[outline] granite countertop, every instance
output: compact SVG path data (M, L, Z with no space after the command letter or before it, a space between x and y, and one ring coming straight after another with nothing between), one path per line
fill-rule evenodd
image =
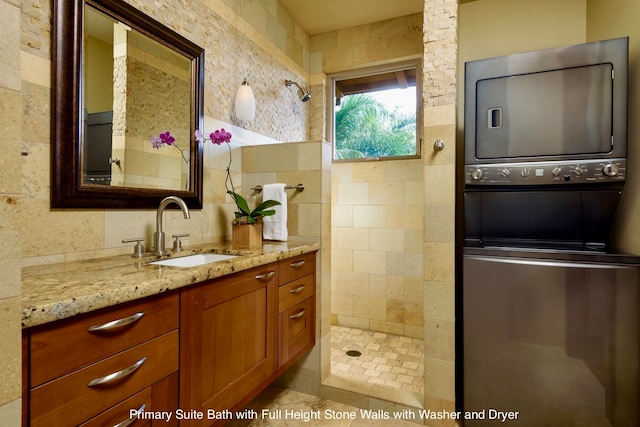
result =
M265 242L260 251L232 250L230 244L220 244L200 245L188 247L178 254L159 257L150 255L136 259L128 255L28 267L22 270L22 328L28 328L103 308L176 289L276 261L315 251L320 248L320 243L298 242ZM172 267L149 264L149 262L172 257L186 256L197 253L215 253L238 254L237 258L189 268Z

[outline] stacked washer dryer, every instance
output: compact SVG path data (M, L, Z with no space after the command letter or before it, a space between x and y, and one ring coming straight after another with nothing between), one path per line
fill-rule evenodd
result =
M497 411L515 413L508 425L531 426L640 426L640 257L618 253L611 247L610 234L626 176L627 158L627 74L628 38L622 38L466 63L465 71L464 206L465 244L463 258L463 276L458 317L462 321L461 376L458 399L466 417L465 426L503 425Z

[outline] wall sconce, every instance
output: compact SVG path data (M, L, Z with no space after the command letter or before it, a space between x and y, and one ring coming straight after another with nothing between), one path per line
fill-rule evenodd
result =
M235 108L236 118L241 121L253 120L255 115L255 98L252 90L247 81L246 77L244 77L243 81L237 91L235 101ZM242 4L243 24L243 36L244 50L243 54L245 57L247 53L246 30L245 28L246 24L246 2L243 0ZM246 58L243 58L244 66L243 66L246 75Z
M286 79L285 82L286 87L291 87L289 86L294 85L298 87L300 100L303 102L307 102L311 99L311 95L309 89L305 86L301 86L297 83L294 81Z
M238 89L235 100L235 110L237 119L242 121L253 120L255 113L255 98L252 90L245 78Z

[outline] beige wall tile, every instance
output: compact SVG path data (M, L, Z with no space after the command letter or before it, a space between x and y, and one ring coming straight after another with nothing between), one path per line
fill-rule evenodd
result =
M19 203L22 203L14 196L4 195L0 194L0 216L1 220L0 231L0 241L4 242L0 247L0 290L0 300L20 296L21 290L20 251L19 217Z
M31 200L24 200L20 205L19 227L22 239L22 255L26 257L39 256L63 252L75 252L99 249L104 248L104 213L93 211L49 211L49 201Z
M21 20L20 16L21 10L18 4L11 4L3 0L0 4L0 15L3 19L3 30L0 36L0 87L12 90L20 90L21 84L20 69L19 65L20 61L20 49L21 33L20 26Z
M6 193L19 194L21 186L21 178L20 169L22 160L20 154L20 150L22 134L21 108L22 98L21 93L11 89L11 90L0 87L0 96L2 100L0 104L0 116L2 119L0 122L0 129L3 135L3 151L0 160L0 193Z
M405 325L401 323L395 323L391 322L372 319L369 323L368 329L401 336L405 335Z
M386 207L387 222L386 225L388 228L409 229L422 231L424 218L424 207L421 205L406 205L400 206L392 205Z
M342 227L337 229L337 248L342 249L352 249L367 250L370 248L369 243L370 242L369 235L369 230L363 229Z
M429 319L424 319L425 343L429 343L425 347L425 357L436 359L453 361L455 357L454 321L437 320Z
M331 303L334 308L333 312L338 315L353 316L354 304L354 296L350 294L343 293L337 292L333 292L331 296Z
M381 182L385 182L387 173L387 162L355 162L352 166L352 170L353 182L362 182L366 183Z
M425 203L446 203L453 204L455 200L455 166L448 164L446 165L435 165L425 167L424 185L425 187Z
M454 386L455 371L454 362L449 360L444 360L425 357L425 400L435 397L440 399L454 401L455 399L455 384Z
M319 216L320 214L320 204L298 204L298 236L305 237L319 237L321 234L321 224Z
M377 274L384 274L387 272L386 263L386 253L379 251L367 251L355 250L353 253L353 268L354 272Z
M425 212L425 241L432 242L444 242L442 243L452 242L455 237L455 224L452 220L455 215L455 205L446 203L429 203L424 206Z
M369 202L369 183L343 183L338 186L336 194L336 200L338 205L367 205Z
M454 243L433 243L427 242L424 246L424 254L425 258L424 271L424 276L425 280L434 281L454 281Z
M333 249L331 252L331 267L333 271L354 271L353 266L353 250L339 249Z
M379 228L379 229L370 229L370 244L372 249L389 252L400 252L404 251L404 236L405 234L403 230L397 229Z
M17 399L13 401L0 406L0 425L7 427L18 427L22 426L21 419L22 403L22 399Z
M425 302L425 318L435 320L440 320L455 321L455 286L454 282L425 281L423 285Z
M387 182L379 183L375 182L370 184L370 203L374 205L398 205L405 204L405 182Z
M0 358L3 362L0 365L0 377L3 379L0 388L0 405L20 398L21 394L21 366L22 362L21 353L21 299L17 297L0 300L0 342L2 342L2 346L0 346Z
M338 292L340 293L363 296L367 296L370 292L369 283L369 276L367 273L355 272L338 272L337 276L338 280Z
M353 227L353 206L349 205L345 206L337 206L333 205L332 218L332 224L336 227Z
M378 228L385 227L386 223L386 208L383 206L357 206L353 206L353 226L357 228Z
M423 271L423 256L420 252L415 254L400 252L390 252L386 254L387 260L386 264L387 266L387 273L392 275L410 277L422 277Z

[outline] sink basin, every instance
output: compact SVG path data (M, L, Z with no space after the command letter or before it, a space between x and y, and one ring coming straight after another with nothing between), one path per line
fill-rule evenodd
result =
M189 267L194 267L206 264L213 263L234 258L239 255L207 253L205 254L196 254L182 257L172 258L150 262L150 264L167 266L188 268Z

